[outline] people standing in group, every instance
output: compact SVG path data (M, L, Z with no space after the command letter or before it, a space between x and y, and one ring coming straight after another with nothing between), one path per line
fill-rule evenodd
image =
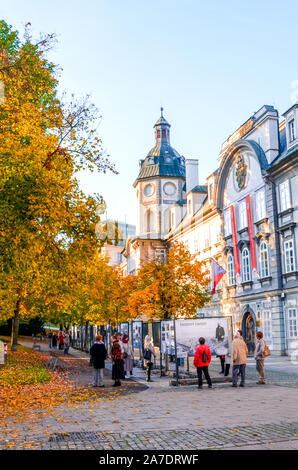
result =
M259 379L257 383L258 384L266 384L266 378L264 366L264 358L265 342L263 338L263 333L259 330L256 334L257 341L254 353L254 358L256 361L256 368L258 375Z
M58 338L59 350L63 350L64 342L64 335L62 331L60 330L58 334Z
M150 335L146 335L144 341L144 351L143 355L144 361L144 365L146 369L147 375L147 382L152 382L151 377L151 372L153 365L153 357L155 360L156 356L154 346L153 339Z
M69 333L70 332L66 331L63 338L64 340L64 355L68 355L68 353L70 345L70 338Z
M245 341L241 337L239 332L235 332L234 339L232 345L232 358L233 362L232 383L233 388L237 386L239 371L241 376L240 387L245 387L245 376L247 360L248 350Z
M53 343L53 335L51 330L48 335L49 343L49 348L52 349Z
M105 361L107 357L107 351L101 335L96 335L95 341L90 350L90 356L91 356L94 369L94 380L93 387L104 387L103 377L105 365Z
M198 382L198 389L202 390L203 386L202 374L204 373L205 378L208 384L208 388L212 388L212 382L209 373L208 367L211 361L211 352L209 347L205 343L205 338L201 337L200 336L199 341L200 345L196 349L193 364L197 368Z
M124 379L124 364L123 357L120 344L117 336L113 336L112 339L112 347L111 351L112 365L112 379L116 382L114 382L113 386L121 386L121 379Z
M123 334L121 342L123 359L124 359L124 369L125 377L127 373L128 374L133 375L133 367L134 359L133 350L131 345L129 342L129 338L127 334Z

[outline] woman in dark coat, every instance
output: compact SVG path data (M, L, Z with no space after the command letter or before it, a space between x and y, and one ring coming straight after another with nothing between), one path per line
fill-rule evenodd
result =
M105 366L105 360L107 357L107 352L104 344L102 340L102 336L98 335L95 339L94 343L90 350L90 353L94 369L94 382L93 386L95 387L99 386L100 387L104 387L103 380L103 374Z
M120 345L119 342L116 337L113 337L112 342L113 340L112 351L111 349L112 363L112 379L116 382L112 385L115 386L121 386L121 382L120 380L125 378L124 367L124 363Z

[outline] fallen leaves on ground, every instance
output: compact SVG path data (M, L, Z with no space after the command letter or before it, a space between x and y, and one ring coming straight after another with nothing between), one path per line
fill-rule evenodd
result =
M104 390L97 390L93 388L73 382L71 379L74 375L79 374L86 370L86 361L81 361L74 358L62 358L72 366L66 371L61 370L57 371L52 371L44 370L49 377L48 381L42 383L24 384L26 377L12 385L11 384L0 386L0 425L5 431L5 423L8 417L14 424L28 418L32 424L39 418L51 413L55 414L54 407L64 404L69 408L77 408L81 405L87 402L94 403L91 407L93 407L100 403L117 400L123 393L123 389L116 391L108 388ZM10 364L14 371L22 371L30 369L31 365L34 369L43 368L49 356L31 351L27 352L22 351L11 353ZM65 417L57 417L62 420Z

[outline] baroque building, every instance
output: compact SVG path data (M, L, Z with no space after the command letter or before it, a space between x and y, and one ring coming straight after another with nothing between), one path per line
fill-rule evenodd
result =
M132 273L154 256L165 256L167 248L175 241L182 242L199 259L211 264L211 257L227 270L209 304L197 313L206 316L231 316L234 329L241 328L251 354L255 346L255 331L262 330L268 345L275 355L298 355L298 271L297 266L298 206L298 102L279 118L278 111L272 106L263 106L241 126L223 143L218 159L218 167L207 179L205 185L199 185L198 174L198 161L181 157L170 145L170 125L162 115L154 126L156 143L145 159L140 161L140 171L135 183L139 212L136 237L128 239L124 253L127 258L127 273Z

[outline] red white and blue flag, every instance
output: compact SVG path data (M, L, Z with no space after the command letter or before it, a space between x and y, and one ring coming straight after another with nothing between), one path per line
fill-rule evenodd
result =
M219 283L221 279L226 272L224 268L222 268L212 257L211 262L212 262L211 267L211 274L212 290L212 294L215 294L216 290L216 287Z

